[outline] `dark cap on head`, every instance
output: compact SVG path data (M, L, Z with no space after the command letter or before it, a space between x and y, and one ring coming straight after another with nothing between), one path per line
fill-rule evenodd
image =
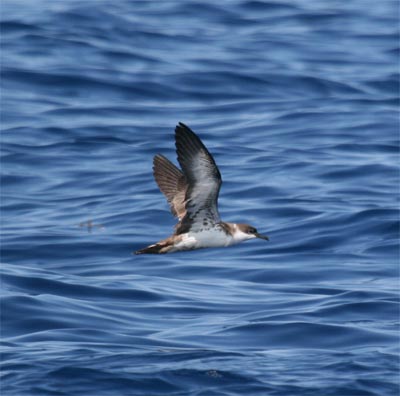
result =
M269 240L269 237L265 235L262 235L258 233L257 229L250 225L246 224L237 224L238 229L244 233L251 235L253 235L258 238L266 240Z

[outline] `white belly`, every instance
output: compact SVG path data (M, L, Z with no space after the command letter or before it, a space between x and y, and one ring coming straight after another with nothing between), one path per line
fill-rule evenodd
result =
M204 248L209 247L223 247L228 246L236 242L231 236L222 231L213 229L209 230L195 233L190 232L182 235L182 239L175 247L174 251L183 250L188 250Z

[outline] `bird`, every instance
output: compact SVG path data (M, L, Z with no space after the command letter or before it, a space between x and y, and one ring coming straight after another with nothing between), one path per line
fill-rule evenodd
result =
M171 236L158 242L136 251L135 254L162 254L206 248L231 246L244 241L257 238L269 241L269 236L259 234L256 228L250 225L241 223L231 223L222 221L218 211L218 197L222 182L221 174L213 157L200 139L188 126L179 122L175 129L175 141L177 157L181 170L164 156L160 154L155 155L153 162L153 174L157 185L168 201L172 214L177 217L179 221L175 227L174 232Z

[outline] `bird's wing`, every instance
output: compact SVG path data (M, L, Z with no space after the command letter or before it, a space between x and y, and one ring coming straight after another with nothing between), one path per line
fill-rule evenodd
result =
M182 123L178 124L175 130L176 145L178 161L188 184L185 197L185 205L186 213L176 228L176 234L188 232L188 230L197 231L207 226L220 222L217 203L220 187L222 183L221 175L215 162L212 156L198 137L192 130Z
M171 162L165 157L161 155L156 155L153 160L153 174L159 188L166 197L171 209L172 214L181 220L186 213L185 204L184 204L187 187L186 179L182 172Z

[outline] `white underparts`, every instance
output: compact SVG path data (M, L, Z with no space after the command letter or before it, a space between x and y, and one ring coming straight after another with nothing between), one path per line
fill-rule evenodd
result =
M186 250L198 249L212 247L224 247L239 243L246 240L255 238L255 236L244 233L241 231L234 224L234 231L235 231L233 235L227 234L222 230L218 228L212 228L198 232L189 232L181 235L182 239L174 246L173 251Z

